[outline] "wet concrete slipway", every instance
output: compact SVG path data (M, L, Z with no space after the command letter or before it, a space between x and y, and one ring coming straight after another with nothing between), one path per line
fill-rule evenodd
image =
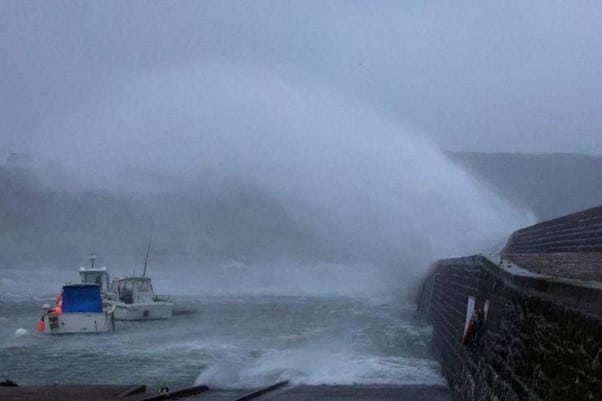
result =
M0 396L2 400L21 401L74 401L78 400L99 401L149 401L172 400L207 401L249 401L253 400L262 401L306 401L310 400L335 401L348 401L352 400L381 401L406 400L419 401L452 401L448 390L444 387L422 386L351 385L347 386L312 386L302 385L296 386L286 382L279 382L269 386L257 389L231 389L227 390L213 389L206 386L197 386L169 391L166 387L158 392L147 392L145 386L117 386L107 385L101 386L67 385L12 387L0 387Z

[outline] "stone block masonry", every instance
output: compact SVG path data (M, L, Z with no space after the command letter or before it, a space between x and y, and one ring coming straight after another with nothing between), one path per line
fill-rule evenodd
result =
M433 350L441 363L443 372L455 393L463 400L533 401L602 400L602 283L563 279L535 274L503 259L479 255L469 257L448 259L437 262L425 283L419 302L419 310L433 325ZM462 341L465 325L467 302L470 296L476 297L476 308L483 308L488 299L490 305L485 321L465 345Z
M575 253L602 252L602 206L592 208L518 230L512 234L504 249L502 254L551 253Z

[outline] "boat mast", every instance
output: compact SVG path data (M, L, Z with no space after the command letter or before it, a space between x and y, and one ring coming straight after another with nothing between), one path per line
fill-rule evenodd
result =
M91 266L92 270L94 268L94 264L95 262L96 256L94 252L93 251L90 255Z
M151 229L151 232L148 244L145 258L143 274L142 277L145 277L145 274L147 269L148 259L151 247L152 238L153 234L153 229Z

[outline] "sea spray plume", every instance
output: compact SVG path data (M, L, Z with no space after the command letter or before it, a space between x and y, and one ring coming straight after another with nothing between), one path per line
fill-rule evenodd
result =
M330 262L371 266L385 273L383 282L393 282L421 270L435 258L485 250L510 231L525 224L526 217L483 188L427 141L409 132L359 100L347 98L309 80L292 81L249 68L198 66L160 72L132 80L108 95L105 103L49 132L49 142L35 151L62 161L83 180L119 191L129 191L139 172L157 171L191 181L200 189L221 182L243 182L276 200L293 222L314 239L321 249L303 249L305 253L323 255Z

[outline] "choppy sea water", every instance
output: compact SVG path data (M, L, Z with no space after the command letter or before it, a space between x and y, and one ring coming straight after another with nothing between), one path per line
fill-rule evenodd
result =
M0 379L8 378L23 384L60 383L115 383L181 387L201 383L223 388L259 387L284 379L303 384L401 384L445 385L439 366L429 353L430 328L416 318L413 305L402 305L369 296L331 295L284 295L248 294L185 295L179 298L197 313L176 316L169 321L117 322L115 334L50 336L34 332L35 321L39 318L44 297L26 291L12 292L5 289L18 287L14 277L4 276L2 285L5 290L0 305ZM26 328L30 333L20 337L14 336L17 328Z

